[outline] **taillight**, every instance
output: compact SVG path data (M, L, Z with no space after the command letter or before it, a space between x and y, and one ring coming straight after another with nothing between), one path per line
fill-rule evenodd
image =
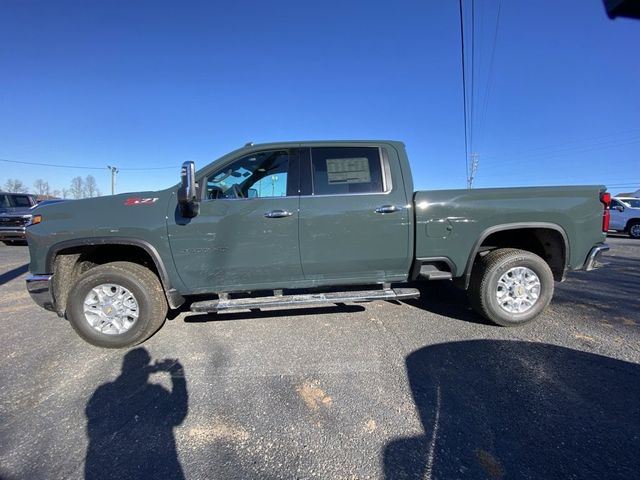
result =
M602 227L602 231L606 233L609 229L610 219L610 214L611 194L607 192L602 192L600 195L600 200L602 204L603 202L604 208Z

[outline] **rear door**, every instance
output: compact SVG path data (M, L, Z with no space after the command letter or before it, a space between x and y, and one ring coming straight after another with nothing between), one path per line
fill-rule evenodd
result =
M180 218L176 213L175 221L169 224L170 243L177 271L191 293L278 288L303 280L300 262L298 235L298 190L297 149L277 149L257 151L237 158L208 172L200 181L203 191L199 215L191 219Z
M320 146L301 150L300 245L301 261L305 279L315 281L319 284L344 283L372 283L403 280L407 277L412 254L409 250L410 217L412 213L408 207L411 193L405 192L397 154L393 148L363 145L353 146Z

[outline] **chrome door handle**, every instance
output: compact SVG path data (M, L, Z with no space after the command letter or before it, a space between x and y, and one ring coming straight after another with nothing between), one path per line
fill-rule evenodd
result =
M394 205L384 205L375 209L375 212L378 213L384 214L389 213L393 213L402 210L402 207L401 207Z
M292 216L293 214L292 212L284 210L273 210L268 212L267 212L263 215L267 218L282 218Z

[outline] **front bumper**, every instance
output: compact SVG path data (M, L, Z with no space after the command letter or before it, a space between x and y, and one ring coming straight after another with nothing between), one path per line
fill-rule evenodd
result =
M44 309L51 311L55 311L55 303L52 291L52 279L53 275L32 275L26 278L26 283L27 289L34 302Z
M590 271L599 268L600 264L599 265L598 260L601 254L609 250L611 248L606 244L601 244L593 247L588 255L583 268L586 271Z
M10 228L6 227L0 227L0 241L5 240L26 240L25 227L14 227Z

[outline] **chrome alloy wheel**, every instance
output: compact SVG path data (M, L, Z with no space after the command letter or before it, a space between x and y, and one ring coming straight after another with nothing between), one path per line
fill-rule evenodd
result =
M503 310L513 314L526 312L533 307L539 298L541 290L541 283L538 277L534 271L525 267L515 267L510 269L502 275L498 281L496 291L496 296L498 303Z
M126 288L116 284L102 284L93 288L86 296L84 300L83 307L84 315L87 322L92 328L103 334L112 335L122 334L130 330L138 319L139 313L139 308L138 303L132 292Z
M630 235L635 238L640 238L640 223L636 223L632 225L629 230Z

